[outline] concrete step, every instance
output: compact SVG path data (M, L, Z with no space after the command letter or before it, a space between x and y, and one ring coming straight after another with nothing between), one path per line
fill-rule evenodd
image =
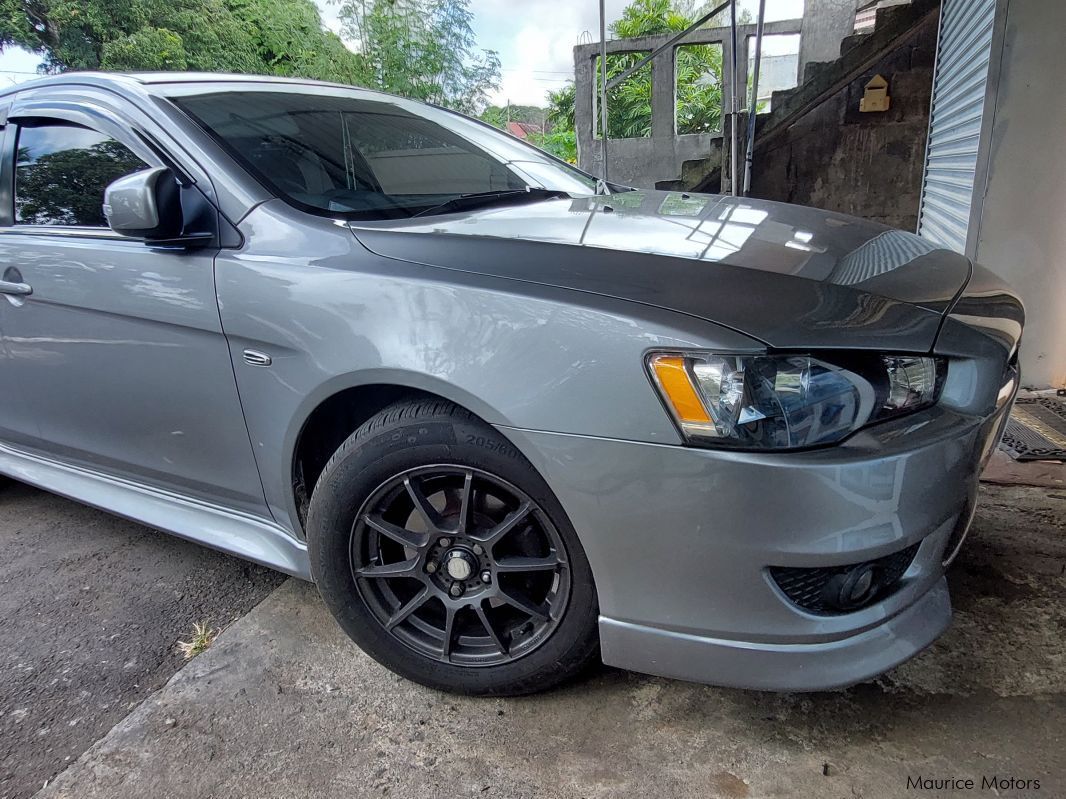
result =
M780 122L787 120L799 109L833 88L842 75L847 75L863 64L871 54L890 46L893 42L913 28L928 13L939 7L941 0L915 0L910 4L880 9L877 15L877 25L873 33L848 38L853 39L852 45L837 61L809 63L805 69L804 82L792 89L773 93L771 117L759 128L766 133Z
M795 88L774 92L771 99L771 111L757 116L756 150L767 136L791 125L812 103L816 105L823 96L830 96L844 77L854 74L875 54L892 46L895 41L915 28L926 16L940 6L940 0L912 0L911 3L877 10L876 26L871 33L855 34L844 39L841 44L841 57L834 61L808 63L805 68L803 82ZM672 181L680 188L704 185L721 170L721 144L718 149L706 158L683 162L681 181Z
M820 76L834 69L835 69L836 61L828 62L810 62L805 65L803 77L800 85L813 81L818 80Z
M841 42L839 53L843 56L852 49L863 44L873 33L870 32L866 33L859 33L846 36Z

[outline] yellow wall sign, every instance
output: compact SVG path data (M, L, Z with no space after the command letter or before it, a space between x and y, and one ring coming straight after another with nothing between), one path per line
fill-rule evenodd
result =
M888 94L888 81L878 73L866 84L863 98L860 102L860 112L881 112L889 110L891 98Z

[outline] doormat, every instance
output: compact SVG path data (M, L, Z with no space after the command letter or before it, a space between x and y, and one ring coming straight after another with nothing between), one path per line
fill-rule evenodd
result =
M1049 397L1021 398L1016 401L1002 439L1001 448L1017 461L1048 460L1066 460L1066 404L1063 400Z

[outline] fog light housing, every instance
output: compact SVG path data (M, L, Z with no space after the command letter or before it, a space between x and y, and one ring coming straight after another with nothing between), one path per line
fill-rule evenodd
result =
M819 615L837 615L856 611L890 595L903 584L902 578L909 568L920 547L921 542L877 559L830 567L770 567L769 572L775 584L789 601L804 611Z
M834 575L823 587L823 598L827 605L840 610L849 610L859 608L875 594L880 585L875 567L868 562L850 568L848 571Z

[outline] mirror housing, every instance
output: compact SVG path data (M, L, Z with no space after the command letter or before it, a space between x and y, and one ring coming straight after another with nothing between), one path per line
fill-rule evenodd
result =
M145 239L149 242L157 240L174 240L180 238L183 228L183 215L180 194L181 189L175 174L168 167L154 167L129 174L112 182L105 190L103 211L111 230L121 235Z

